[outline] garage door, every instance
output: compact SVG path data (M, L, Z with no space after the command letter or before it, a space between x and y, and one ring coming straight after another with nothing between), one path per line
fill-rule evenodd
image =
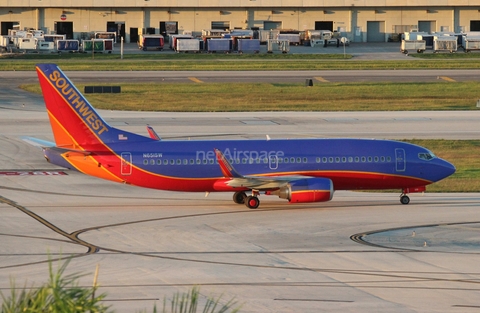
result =
M385 42L385 35L384 30L385 26L385 22L381 21L368 21L367 24L367 42Z

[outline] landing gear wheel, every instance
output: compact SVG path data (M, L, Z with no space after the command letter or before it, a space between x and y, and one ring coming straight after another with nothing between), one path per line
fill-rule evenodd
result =
M400 198L400 202L405 205L408 204L409 204L410 200L410 198L406 195L402 195Z
M245 193L245 192L241 191L243 192L235 192L233 196L233 201L237 204L244 204L247 197Z
M254 209L258 208L259 204L260 204L260 200L255 196L247 196L245 200L245 205L250 209Z

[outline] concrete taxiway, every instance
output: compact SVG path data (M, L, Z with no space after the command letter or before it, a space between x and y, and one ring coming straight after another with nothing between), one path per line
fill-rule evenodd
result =
M337 192L331 202L293 205L274 197L262 196L260 210L249 210L232 202L231 193L221 194L176 193L138 188L109 182L61 169L46 162L41 151L20 140L25 135L51 140L52 136L41 98L18 91L0 105L0 292L10 294L10 278L14 278L18 286L41 285L48 277L47 259L74 256L67 271L89 274L81 279L81 285L92 285L94 268L99 265L99 291L107 293L106 303L118 312L152 311L155 303L161 306L164 298L197 285L205 296L221 296L225 302L234 297L242 307L241 312L462 312L479 309L480 249L478 209L480 194L412 194L410 205L400 205L397 194L350 192ZM145 133L145 124L150 124L163 136L171 138L257 138L265 136L349 137L402 138L478 138L479 111L461 112L241 113L191 114L99 111L109 123L127 130Z

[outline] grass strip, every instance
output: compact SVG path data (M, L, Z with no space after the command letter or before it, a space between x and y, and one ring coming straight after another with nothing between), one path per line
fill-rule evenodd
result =
M279 111L402 111L409 110L413 111L424 110L476 110L476 103L479 97L480 82L453 82L439 81L430 83L395 83L391 82L371 83L316 83L309 88L302 84L240 83L211 83L205 84L183 83L144 83L138 84L120 83L122 94L87 94L87 98L94 107L101 109L144 111L199 112ZM39 84L21 85L24 90L40 93ZM77 84L78 89L83 91L85 84Z
M37 63L56 63L65 71L123 71L127 70L136 71L213 71L226 70L230 71L293 70L384 70L407 69L476 69L480 68L479 58L473 59L440 59L424 60L407 58L403 60L362 60L335 58L318 58L323 55L305 54L279 56L280 58L245 58L241 56L214 56L191 58L179 58L173 59L157 57L153 58L145 57L136 59L132 57L122 60L118 58L78 58L66 59L49 56L33 59L8 59L0 60L0 71L29 71L34 70Z

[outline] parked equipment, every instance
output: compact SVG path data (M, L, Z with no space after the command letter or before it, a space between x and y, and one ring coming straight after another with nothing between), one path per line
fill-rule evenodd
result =
M267 53L272 53L275 51L280 51L284 54L288 53L290 49L290 44L288 40L281 40L269 39L267 42Z
M208 39L207 42L207 51L210 53L214 53L218 52L229 53L232 51L232 40L230 39Z
M255 53L259 53L260 51L260 40L258 39L238 39L237 44L238 42L238 51L241 55L243 52L250 51Z
M196 39L177 39L176 47L175 51L178 53L182 52L186 53L191 52L196 53L200 52L200 40Z
M452 53L457 51L457 38L454 36L434 36L433 48L433 52L436 53L440 51L444 51Z
M78 40L58 40L57 43L57 49L59 53L66 52L78 52L80 49L80 45Z
M151 50L163 50L164 46L164 39L163 35L153 34L143 34L145 35L140 35L138 43L139 50L140 49L144 51Z
M410 52L415 51L418 53L423 53L426 49L426 44L425 40L402 40L401 44L401 48L400 51L405 54L408 54L410 50Z

